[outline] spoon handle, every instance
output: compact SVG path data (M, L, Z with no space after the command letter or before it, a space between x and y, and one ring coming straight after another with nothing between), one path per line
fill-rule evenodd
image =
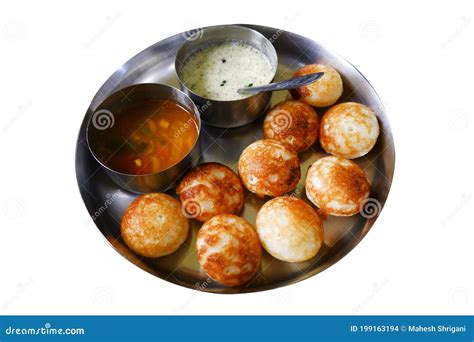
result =
M272 83L266 85L255 87L247 87L238 89L238 93L249 93L273 91L284 90L292 89L307 85L314 82L324 75L323 71L322 72L314 73L301 76L278 82Z

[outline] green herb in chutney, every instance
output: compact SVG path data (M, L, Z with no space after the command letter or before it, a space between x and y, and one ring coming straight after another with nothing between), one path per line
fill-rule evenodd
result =
M273 67L270 61L264 53L247 43L238 41L228 41L224 42L212 44L201 50L199 50L188 58L182 69L181 77L183 82L190 90L199 95L212 100L236 100L246 98L252 96L252 94L244 93L242 94L237 91L244 85L248 85L250 87L263 85L269 83L273 77L274 73Z

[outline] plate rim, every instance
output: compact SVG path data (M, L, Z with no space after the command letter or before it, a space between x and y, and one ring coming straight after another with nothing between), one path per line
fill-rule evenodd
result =
M350 254L354 248L358 246L372 228L375 222L381 214L389 197L392 185L396 167L396 153L394 137L388 117L386 109L379 95L370 82L358 68L345 58L332 50L327 49L326 46L312 39L293 32L264 25L244 24L236 24L214 25L206 26L185 31L172 35L154 43L145 48L130 58L112 73L99 88L93 97L87 109L82 121L77 137L74 156L76 179L80 194L89 216L92 219L97 231L117 253L135 266L161 280L178 286L184 288L202 292L217 294L235 294L254 293L272 290L288 286L302 281L312 277L324 271L337 263L343 258ZM143 54L166 41L171 41L178 36L183 35L191 31L203 30L206 28L216 26L227 26L229 25L238 25L256 30L263 34L260 30L282 31L286 33L302 39L311 41L314 44L336 56L347 64L356 71L358 75L362 77L375 95L385 119L384 123L388 129L384 130L384 137L390 139L389 143L392 145L392 167L384 173L389 184L387 191L379 212L375 218L368 219L364 225L360 237L353 239L354 243L332 255L331 263L324 263L319 266L290 279L282 281L277 284L265 284L257 288L247 287L222 287L215 290L211 289L201 290L191 284L175 281L161 276L154 270L144 268L137 264L118 249L109 240L92 217L90 213L96 211L92 204L86 199L85 191L79 178L80 169L78 165L78 157L80 146L84 141L84 137L82 137L83 127L91 114L94 103L103 91L106 86L120 73L121 69L128 69L129 66L134 64L139 57ZM117 84L112 92L127 86L126 84L119 88ZM366 230L365 228L370 220L374 220ZM121 191L127 192L128 191L119 187ZM135 84L144 83L142 82L136 82Z

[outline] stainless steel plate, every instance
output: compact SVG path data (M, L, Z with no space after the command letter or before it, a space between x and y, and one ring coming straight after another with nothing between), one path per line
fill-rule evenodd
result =
M278 54L279 63L276 80L288 78L297 67L316 62L333 66L340 72L344 82L344 92L338 102L354 101L366 104L376 111L381 128L381 134L375 147L368 155L355 160L368 174L372 189L371 198L362 214L351 217L330 217L324 222L325 232L325 244L318 254L311 260L299 263L288 263L277 260L264 252L261 268L256 277L245 286L233 288L222 286L208 277L200 268L194 252L195 237L200 224L192 219L191 232L187 240L175 254L156 259L142 258L128 249L120 235L120 222L122 215L129 204L138 195L119 188L102 170L87 148L85 136L86 123L101 101L117 90L133 84L151 82L162 83L178 87L174 66L175 53L186 39L199 39L200 29L172 36L149 47L128 61L103 84L90 104L80 129L76 151L76 171L79 188L86 206L99 230L120 254L144 270L173 283L198 290L219 293L237 293L261 291L291 284L310 277L333 265L355 247L372 227L386 200L391 186L395 160L395 153L390 126L382 104L375 91L361 73L344 59L332 53L314 41L295 34L270 27L243 25L259 31L273 42ZM240 153L250 143L262 137L262 118L255 122L239 128L223 129L203 125L200 138L204 148L201 162L214 161L226 164L235 170ZM304 190L304 181L308 167L316 160L325 154L317 143L313 148L300 155L302 171L302 178L294 194L305 199ZM268 198L261 199L246 191L247 200L242 215L254 225L257 211ZM284 91L273 94L272 105L288 97L288 93ZM325 109L319 109L318 113L322 115Z

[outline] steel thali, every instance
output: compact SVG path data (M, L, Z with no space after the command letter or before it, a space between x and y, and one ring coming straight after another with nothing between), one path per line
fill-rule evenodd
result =
M216 293L237 293L263 291L291 284L310 277L331 266L351 251L369 231L383 208L389 192L394 171L395 153L390 126L382 104L375 91L361 73L347 61L310 39L285 31L264 26L242 25L257 30L272 42L278 54L279 63L275 80L282 80L290 77L294 70L304 65L314 63L329 64L339 71L344 81L344 92L338 102L354 101L368 105L376 111L381 130L377 144L369 154L354 161L366 171L371 184L371 197L359 215L348 217L330 217L324 222L325 232L324 246L313 259L299 263L289 263L277 260L264 252L261 267L255 278L242 287L225 287L210 279L200 268L194 252L194 245L197 232L201 224L191 219L191 229L187 241L173 254L155 259L143 258L133 253L125 244L120 235L120 220L126 208L138 195L122 189L109 178L91 154L86 143L86 125L94 111L105 98L119 89L138 83L161 83L180 88L174 67L176 52L186 39L199 39L200 29L180 33L152 45L135 56L118 69L102 86L93 99L86 113L79 133L76 150L76 172L79 188L87 209L99 230L119 253L137 266L164 280L193 289ZM243 149L254 141L262 138L263 116L256 121L238 128L216 128L202 124L200 136L203 151L200 162L215 161L225 164L237 172L237 161ZM304 179L308 168L313 162L326 154L317 143L313 147L300 155L302 177L293 195L306 199L304 192ZM254 225L257 211L268 198L262 199L246 191L246 203L241 215ZM289 98L287 91L273 93L271 105ZM325 109L317 109L320 118ZM175 196L174 189L167 192Z

